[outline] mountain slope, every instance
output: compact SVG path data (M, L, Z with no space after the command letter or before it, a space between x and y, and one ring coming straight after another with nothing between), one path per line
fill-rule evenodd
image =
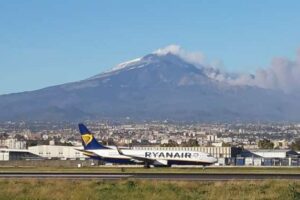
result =
M150 54L141 58L121 64L109 71L82 81L55 86L35 91L0 96L0 120L54 120L116 119L121 120L129 117L135 120L162 120L167 119L189 121L193 120L200 121L228 121L237 120L248 121L265 120L269 121L300 120L300 111L299 98L278 91L249 86L234 86L227 83L212 79L207 73L208 70L204 67L192 65L175 55L169 53L164 55Z

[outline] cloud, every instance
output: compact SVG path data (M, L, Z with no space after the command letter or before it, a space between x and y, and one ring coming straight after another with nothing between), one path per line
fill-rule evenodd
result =
M278 57L273 59L269 67L262 69L258 69L254 74L250 74L228 73L223 70L219 69L224 67L222 61L217 60L210 63L206 62L204 54L201 52L190 52L183 49L178 45L172 45L168 46L164 48L159 49L154 52L159 55L164 55L170 53L177 55L181 58L188 62L197 66L204 67L206 73L209 78L214 79L221 82L225 82L232 85L244 85L255 86L268 89L282 90L286 92L300 91L300 49L298 50L296 59L292 60L285 58Z

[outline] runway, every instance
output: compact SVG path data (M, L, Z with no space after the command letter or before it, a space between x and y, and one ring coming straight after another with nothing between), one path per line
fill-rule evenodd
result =
M47 173L43 172L39 173L35 173L9 172L0 173L0 179L5 179L9 178L12 179L16 178L18 179L22 178L51 179L86 179L109 180L124 180L128 179L145 180L162 180L185 181L218 181L241 180L256 180L277 179L300 180L300 174L247 174L207 174L169 173Z

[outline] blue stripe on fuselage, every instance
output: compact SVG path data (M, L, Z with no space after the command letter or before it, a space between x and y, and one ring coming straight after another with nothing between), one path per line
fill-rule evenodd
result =
M190 161L178 160L168 160L168 165L209 165L213 163L201 162Z
M99 156L88 156L91 158L97 160L99 160L110 163L125 164L136 164L136 162L132 161L129 159L125 159L109 158L103 158Z

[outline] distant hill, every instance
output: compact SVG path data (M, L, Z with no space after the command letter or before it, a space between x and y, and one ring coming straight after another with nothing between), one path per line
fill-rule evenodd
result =
M163 120L167 119L183 121L277 121L300 120L300 97L277 90L264 89L258 87L242 85L234 85L210 77L210 73L220 73L214 69L201 66L196 66L171 53L161 55L153 53L125 63L120 64L108 72L102 73L86 80L50 87L34 91L0 96L0 120L36 120L51 121L68 120L75 121L89 119L95 120L100 119L122 120L128 118L135 120Z

